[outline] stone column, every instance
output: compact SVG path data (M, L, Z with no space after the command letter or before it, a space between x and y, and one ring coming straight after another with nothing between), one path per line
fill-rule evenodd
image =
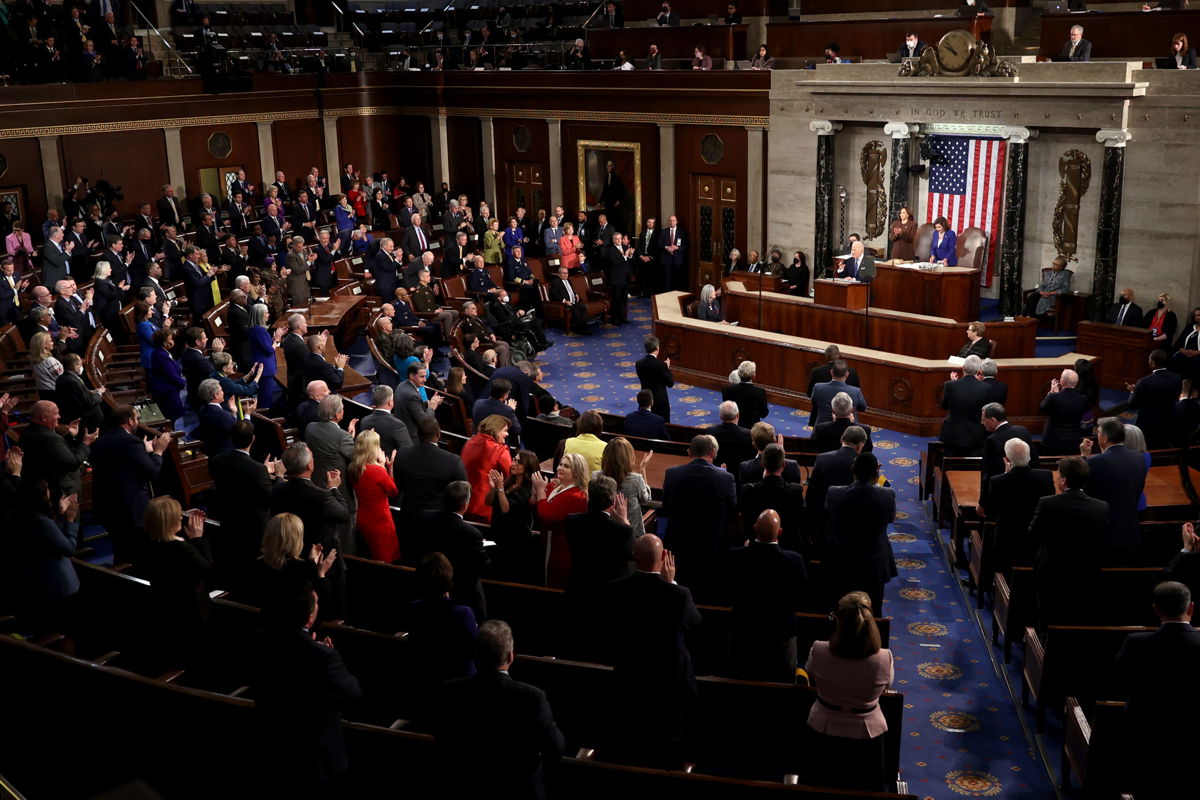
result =
M175 187L177 195L182 198L189 197L186 188L186 177L183 162L181 131L179 127L164 128L165 144L168 168L169 183Z
M1016 316L1022 312L1022 284L1025 222L1025 205L1027 184L1028 140L1036 137L1037 131L1022 127L1006 127L1002 133L1008 143L1005 203L1000 237L999 268L1000 277L999 296L1001 311L1004 315Z
M674 214L686 219L686 215L680 214L679 210L675 208L676 199L675 190L675 123L658 123L660 138L659 167L660 171L660 209L657 215L659 229L666 224L666 218Z
M901 207L908 205L910 180L908 171L909 149L912 136L918 132L918 125L901 122L888 122L884 128L884 133L891 137L891 159L889 197L888 206L890 219L897 218ZM887 249L887 258L892 258L892 243L889 238ZM916 218L913 209L909 205L910 217Z
M494 122L492 117L484 116L480 118L481 124L481 136L483 180L483 197L497 209L501 207L500 200L497 196Z
M833 248L831 238L831 226L833 218L834 162L834 144L833 135L842 127L840 123L823 120L814 120L809 123L810 130L818 136L817 151L815 215L814 222L814 249L812 272L814 278L822 277L832 264Z
M747 230L746 245L748 249L754 249L759 251L764 261L770 260L766 249L769 245L764 239L763 227L765 182L763 157L764 131L759 127L747 127L747 162L746 185L742 194L747 198Z
M258 185L264 189L274 182L275 164L274 157L272 124L268 122L258 122L257 126L261 176L261 181Z
M1096 253L1092 282L1090 319L1101 321L1114 300L1121 216L1122 189L1125 148L1132 135L1127 129L1101 129L1096 134L1097 141L1105 145L1099 212L1097 223Z
M59 154L59 136L41 136L38 137L47 207L63 211L63 193L65 185ZM64 217L61 222L65 225L66 221Z
M340 192L340 175L343 171L340 161L340 152L338 134L338 118L326 116L322 118L325 156L325 176L328 182L327 194L335 198Z
M562 133L562 121L557 119L547 119L549 152L549 163L548 167L550 208L557 204L561 204L566 211L571 208L564 193L563 178Z
M450 174L448 150L448 132L447 119L444 114L439 114L430 118L431 130L431 143L434 177L432 184L436 186L442 181L450 183Z

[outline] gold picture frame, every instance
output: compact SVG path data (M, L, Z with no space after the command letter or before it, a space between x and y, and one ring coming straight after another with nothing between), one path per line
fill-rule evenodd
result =
M614 161L614 173L619 175L625 187L625 199L618 208L620 220L609 220L622 232L634 236L641 231L643 216L641 143L597 140L577 140L578 172L578 209L590 212L603 210L600 200L603 189L607 162ZM631 198L633 209L631 214L628 209L628 203Z

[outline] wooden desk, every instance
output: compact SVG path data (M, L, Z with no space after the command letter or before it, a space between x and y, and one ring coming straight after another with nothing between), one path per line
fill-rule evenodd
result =
M764 292L781 292L781 277L760 273L753 273L742 271L733 271L723 280L727 282L739 282L747 289L756 291L761 287Z
M365 295L334 297L327 301L314 302L305 313L310 333L320 332L313 329L326 329L337 332L340 328L345 335L352 334L351 326L356 320L358 309L366 300ZM371 387L371 381L348 365L344 369L343 385L338 394L351 399ZM276 352L277 369L276 380L282 387L286 387L288 382L286 358L281 347ZM335 343L336 335L330 335L327 339L323 356L332 365L339 354ZM285 312L276 322L274 327L286 329L289 313Z
M679 292L667 292L654 296L654 326L665 356L671 358L675 379L717 390L728 385L728 372L743 360L754 360L758 367L756 382L767 391L769 401L795 408L810 408L805 393L809 371L821 363L828 340L805 338L750 328L746 324L733 327L685 317L679 304L692 296ZM841 348L843 359L858 370L869 409L858 417L861 421L923 436L937 436L945 415L938 398L950 371L944 357L927 359L847 345ZM1009 387L1009 420L1039 431L1045 420L1038 405L1053 379L1080 357L1096 361L1096 357L1070 353L1057 358L999 358L1000 377Z
M1187 506L1190 501L1181 483L1179 468L1175 466L1151 466L1146 478L1145 491L1148 508ZM980 484L980 475L979 471L957 470L946 471L946 478L949 484L953 503L957 507L974 509L978 505ZM1193 468L1189 470L1193 485L1200 485L1200 472Z
M921 270L878 263L872 289L871 303L873 307L948 318L963 322L978 320L979 308L980 270L961 267L942 267L932 270Z
M954 320L872 308L865 311L854 311L822 304L808 298L766 291L762 292L761 323L759 312L759 293L748 289L739 282L726 281L723 296L726 318L765 331L783 333L886 351L902 351L907 355L932 360L943 359L958 352L965 342L965 325ZM1037 323L1036 319L1023 317L1011 322L992 322L987 324L987 338L996 340L999 353L1006 358L1034 358ZM1102 352L1095 350L1080 348L1081 352Z
M992 22L990 17L962 18L948 17L925 19L903 18L872 19L868 22L861 19L826 21L772 23L767 25L767 42L770 53L775 57L792 57L815 56L822 54L827 43L836 42L840 45L842 57L860 57L866 59L884 59L888 53L897 52L904 41L906 32L915 31L920 39L934 45L943 35L952 30L966 29L980 39L990 43ZM1163 41L1170 42L1169 34Z
M629 28L615 30L597 29L588 32L588 45L592 59L613 59L622 48L632 58L644 58L651 44L656 44L664 59L693 59L696 46L704 46L707 54L714 60L714 69L721 69L718 59L749 59L747 47L747 26L708 25L708 26Z
M1085 38L1092 43L1094 56L1106 58L1150 59L1167 55L1171 38L1177 32L1186 32L1191 36L1200 30L1200 11L1160 11L1150 12L1130 11L1075 14L1042 14L1039 56L1046 58L1057 56L1068 39L1070 26L1080 23L1085 29Z
M1084 320L1078 324L1077 349L1083 352L1105 353L1103 373L1097 375L1100 386L1124 391L1126 383L1134 383L1149 373L1148 356L1155 346L1146 328L1122 326Z
M863 310L869 307L870 289L869 284L828 279L819 279L814 282L814 302L818 304L851 310Z

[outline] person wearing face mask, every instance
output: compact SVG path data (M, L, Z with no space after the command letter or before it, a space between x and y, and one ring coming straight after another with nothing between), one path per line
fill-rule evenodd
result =
M920 39L916 32L907 32L905 35L905 41L898 51L899 58L914 58L919 57L921 52L929 45Z
M661 27L676 27L680 26L680 20L677 14L672 11L670 2L664 2L660 13L656 18L657 25Z
M1152 338L1158 347L1169 349L1174 339L1174 335L1178 325L1177 315L1170 309L1170 298L1168 294L1162 293L1157 298L1154 312L1145 316L1144 323L1149 330Z
M956 11L956 16L960 17L989 16L993 14L992 10L986 4L983 0L963 0L962 4Z
M1143 323L1143 316L1142 309L1134 302L1135 298L1133 290L1129 287L1122 289L1117 302L1110 307L1106 319L1109 324L1137 327L1141 327Z

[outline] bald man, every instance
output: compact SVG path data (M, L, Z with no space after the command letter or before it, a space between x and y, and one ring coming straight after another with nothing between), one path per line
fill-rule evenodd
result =
M81 487L81 466L90 454L90 445L98 438L99 430L81 431L79 419L68 422L66 435L60 434L56 429L60 421L60 413L56 404L49 401L38 401L30 409L30 423L22 433L20 443L24 456L22 475L23 483L28 487L38 480L45 480L49 489L52 501L56 503L60 497L78 493Z
M729 590L733 612L731 654L738 675L748 679L787 682L794 681L797 659L796 624L795 613L802 607L809 585L805 561L800 554L780 547L781 518L777 511L769 508L759 514L754 524L754 540L746 546L731 551L728 562Z
M319 420L318 410L320 401L327 397L331 392L327 383L322 380L315 380L308 383L306 387L306 393L307 399L297 407L296 414L298 428L302 434L308 424Z
M618 686L614 697L626 705L610 717L620 722L607 738L606 753L610 751L623 762L663 768L678 765L682 759L686 709L696 690L692 661L683 636L699 627L702 620L688 589L675 584L675 560L656 535L646 534L637 540L633 549L636 572L609 585L606 606L609 610L609 649Z

